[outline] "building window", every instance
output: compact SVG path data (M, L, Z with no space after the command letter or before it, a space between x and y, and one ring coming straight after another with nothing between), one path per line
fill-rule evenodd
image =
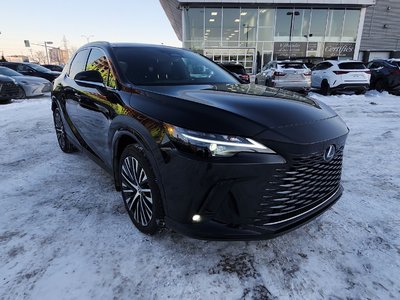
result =
M224 47L238 47L239 36L240 10L236 8L224 8L223 11L223 28L222 43Z
M249 43L251 42L255 42L256 40L257 26L258 10L256 9L252 9L242 8L240 12L240 42L241 40L240 46L245 47L255 46L255 43Z
M314 38L315 37L324 37L325 35L327 18L328 16L328 10L326 9L312 9L311 25L310 30L310 34L312 34Z
M203 40L204 36L204 9L202 8L191 8L185 10L185 34L184 39L185 41L198 40Z
M205 11L205 30L204 37L205 41L210 41L219 42L218 46L221 41L221 37L222 15L222 9L220 8L206 8Z
M328 17L327 36L329 36L331 40L340 41L342 33L345 10L343 9L330 9L329 12Z
M352 9L346 9L344 21L343 34L343 40L346 41L356 41L360 17L360 10Z

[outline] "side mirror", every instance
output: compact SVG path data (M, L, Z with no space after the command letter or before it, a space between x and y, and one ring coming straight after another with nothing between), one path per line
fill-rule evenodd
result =
M94 70L90 70L88 71L84 71L80 72L75 75L74 80L78 85L89 87L105 87L102 76L101 75L99 71Z

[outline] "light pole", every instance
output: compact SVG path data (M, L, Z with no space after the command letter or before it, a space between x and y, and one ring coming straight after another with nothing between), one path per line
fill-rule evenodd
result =
M85 38L88 44L90 42L90 38L95 36L93 35L81 35L81 37Z
M290 28L289 37L289 60L291 57L291 41L292 37L293 23L294 17L299 15L301 14L297 11L293 11L295 12L287 12L287 15L290 16L291 16Z
M51 41L46 41L44 42L45 50L46 54L47 64L50 64L49 56L48 54L47 45L50 45L54 43Z

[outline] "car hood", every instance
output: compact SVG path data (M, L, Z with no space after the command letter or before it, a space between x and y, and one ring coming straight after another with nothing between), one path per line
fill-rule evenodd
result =
M141 91L142 96L133 96L131 105L140 111L159 120L189 129L208 132L254 136L268 130L276 130L281 131L286 128L301 126L338 117L336 113L327 106L308 97L292 92L280 89L264 87L252 84L248 85L242 84L220 84L222 85L184 86L158 86L144 87Z
M0 83L7 83L12 82L10 83L15 83L15 82L12 78L8 76L0 75Z
M14 79L19 83L27 82L30 83L38 83L36 84L45 83L49 83L49 81L43 78L39 77L30 76L26 76L20 75L22 76L13 76Z

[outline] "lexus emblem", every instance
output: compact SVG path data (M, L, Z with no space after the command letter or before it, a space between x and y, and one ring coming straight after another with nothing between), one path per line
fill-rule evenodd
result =
M335 155L336 151L336 150L334 145L331 145L325 150L323 159L328 162L332 160Z

